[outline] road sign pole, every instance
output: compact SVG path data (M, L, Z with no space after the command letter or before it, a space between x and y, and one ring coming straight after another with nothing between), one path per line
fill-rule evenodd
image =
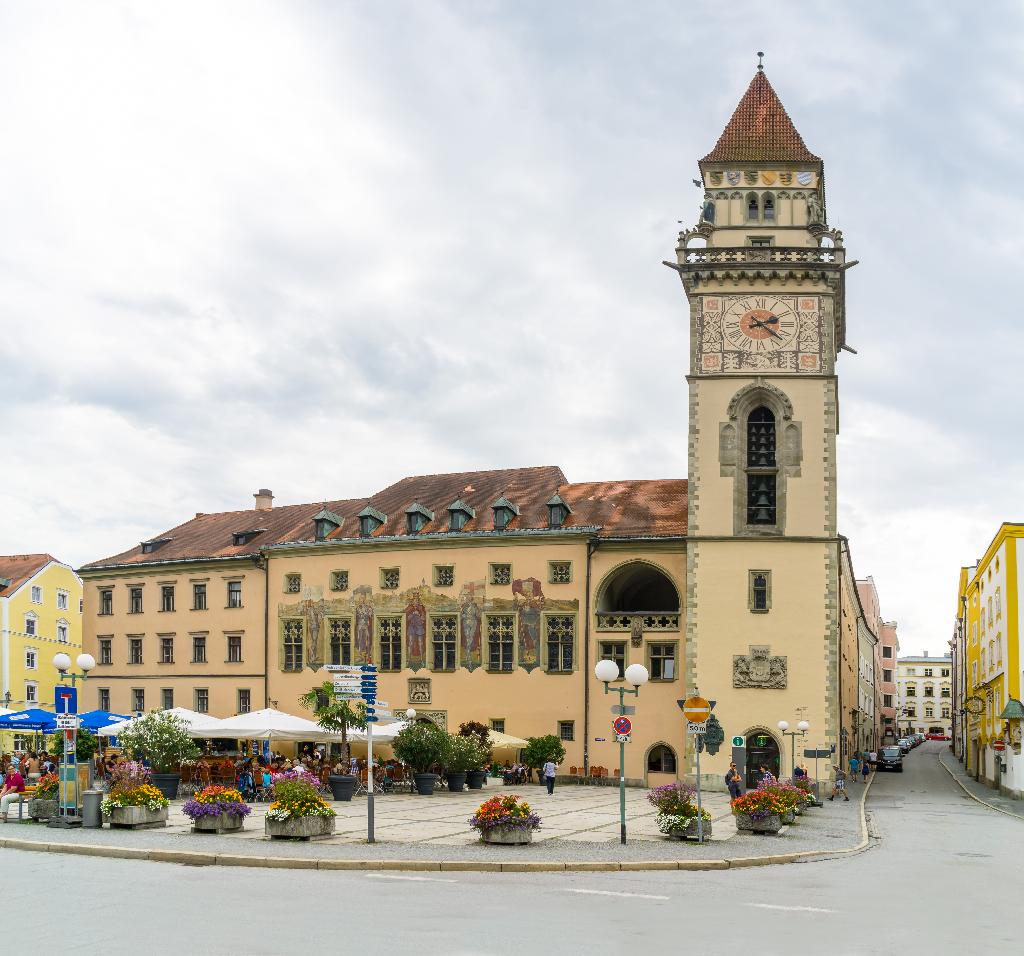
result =
M368 766L367 807L368 843L373 844L375 840L374 831L374 779L373 756L373 732L374 722L370 720L367 724L367 737L368 752L367 762Z
M698 845L703 842L702 800L700 757L702 738L699 734L694 736L696 752L696 785L697 807L698 811L697 818L697 831Z

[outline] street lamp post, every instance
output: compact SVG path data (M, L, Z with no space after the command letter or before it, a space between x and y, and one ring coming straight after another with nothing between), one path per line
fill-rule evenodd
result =
M633 664L625 669L624 679L633 687L629 688L621 686L612 689L618 692L620 700L618 714L625 716L625 695L629 694L635 696L639 696L639 688L649 680L647 668L640 664ZM620 817L620 842L624 845L626 841L625 780L625 744L627 735L618 733L620 754L619 763ZM603 659L596 663L594 671L596 678L604 684L605 695L609 693L609 683L619 678L619 667L613 660Z
M791 779L795 779L796 762L795 759L795 740L797 736L805 736L810 726L809 722L805 720L798 721L796 731L789 731L789 723L784 720L780 720L777 725L783 736L788 736L791 740Z
M77 729L77 712L74 726L63 729L63 755L61 760L59 789L60 803L58 815L49 821L49 826L66 828L80 826L82 821L78 813L77 751L76 747ZM75 662L82 672L81 674L70 673L71 659L66 653L57 653L53 659L53 665L59 672L61 683L71 682L72 687L76 687L78 682L88 679L89 673L95 666L96 662L92 655L85 653L78 655Z

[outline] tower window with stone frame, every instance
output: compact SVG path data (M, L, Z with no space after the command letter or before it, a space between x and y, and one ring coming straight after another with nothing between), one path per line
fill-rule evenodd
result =
M766 570L753 570L748 572L748 608L753 613L767 613L771 608L771 572Z
M747 485L747 524L759 526L775 526L777 522L777 436L775 415L770 409L762 405L752 410L747 417L746 475Z

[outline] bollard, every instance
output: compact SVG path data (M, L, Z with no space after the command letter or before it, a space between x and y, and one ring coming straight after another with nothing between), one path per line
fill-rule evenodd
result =
M98 790L85 790L82 795L82 826L88 828L102 828L101 804L104 794Z

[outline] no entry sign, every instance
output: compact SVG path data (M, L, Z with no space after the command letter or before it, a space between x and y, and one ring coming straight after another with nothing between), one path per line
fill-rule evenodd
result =
M631 733L631 722L629 718L625 716L618 716L613 723L613 727L616 733L620 735L626 735Z
M702 723L710 716L711 708L709 702L704 698L697 696L691 696L684 701L683 708L684 715L689 722L694 723Z

